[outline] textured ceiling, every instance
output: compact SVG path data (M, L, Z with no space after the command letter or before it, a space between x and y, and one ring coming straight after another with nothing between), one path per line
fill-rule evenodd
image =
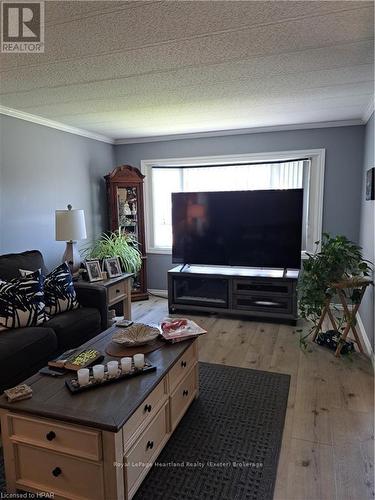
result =
M197 132L354 119L363 118L373 98L374 14L372 2L328 1L207 1L59 2L46 1L45 54L1 54L0 67L1 84L0 99L4 106L114 138L133 138Z

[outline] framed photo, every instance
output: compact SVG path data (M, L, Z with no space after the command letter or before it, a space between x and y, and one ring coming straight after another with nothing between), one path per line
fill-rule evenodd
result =
M366 180L366 200L375 200L375 166L367 171Z
M105 264L108 275L109 278L113 278L121 276L123 274L121 268L120 262L118 257L115 257L111 258L105 259Z
M91 260L89 261L85 261L85 263L89 279L90 282L101 281L102 279L102 274L99 260Z

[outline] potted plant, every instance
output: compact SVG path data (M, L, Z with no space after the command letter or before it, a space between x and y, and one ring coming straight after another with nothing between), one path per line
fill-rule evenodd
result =
M101 261L107 258L115 257L119 257L122 268L124 272L134 273L138 273L142 265L141 254L138 248L138 243L133 235L123 231L119 230L108 234L104 233L91 245L83 251L84 257L87 259L98 259Z
M332 236L324 232L321 243L321 250L312 254L307 254L308 258L303 263L303 269L298 286L300 315L305 319L313 323L307 334L301 336L300 340L302 345L306 348L306 339L317 327L322 310L325 305L327 298L335 296L336 291L332 284L344 279L356 277L360 278L369 276L371 273L371 263L363 259L360 247L342 235ZM359 288L354 288L349 291L349 298L353 304L360 300ZM337 322L342 325L342 319Z

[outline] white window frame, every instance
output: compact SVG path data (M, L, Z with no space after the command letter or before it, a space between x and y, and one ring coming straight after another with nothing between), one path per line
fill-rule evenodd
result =
M152 181L152 167L161 166L168 167L198 166L212 166L230 163L248 164L252 163L299 160L304 157L310 159L308 222L306 234L306 251L302 251L302 259L306 258L308 254L320 248L315 245L315 241L320 241L322 236L323 208L325 161L325 149L310 149L308 150L301 150L229 155L193 157L141 160L141 170L145 177L144 185L145 191L144 201L145 205L146 251L150 254L161 254L170 255L173 251L169 248L155 247L153 243L153 204Z

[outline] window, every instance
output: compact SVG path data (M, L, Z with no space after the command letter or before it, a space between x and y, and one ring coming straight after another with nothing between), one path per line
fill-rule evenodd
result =
M146 212L147 252L152 253L171 253L172 242L171 197L171 192L206 191L229 191L244 190L304 188L303 240L302 245L303 252L312 251L314 242L321 237L321 207L316 206L319 199L314 192L317 183L322 185L323 176L317 172L319 164L324 168L324 159L319 163L315 157L304 156L300 155L299 158L275 160L272 156L269 160L259 162L253 161L247 163L241 158L231 158L236 161L219 162L217 158L210 158L211 164L205 159L196 158L192 159L142 161L142 169L146 176ZM313 165L316 169L313 173ZM223 159L229 160L227 156Z

